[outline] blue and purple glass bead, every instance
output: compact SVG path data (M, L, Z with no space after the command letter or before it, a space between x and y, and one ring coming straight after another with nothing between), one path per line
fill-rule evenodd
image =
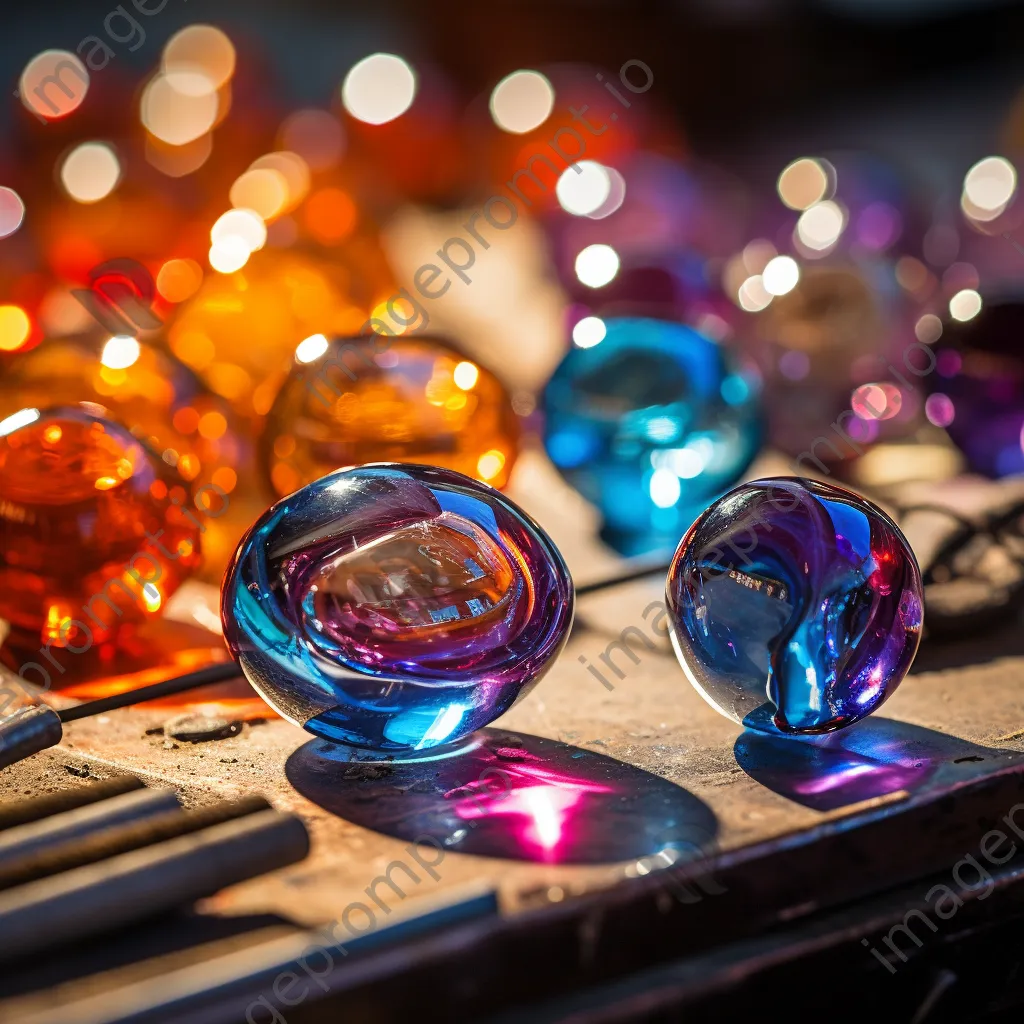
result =
M918 648L922 628L923 594L918 562L900 529L881 509L845 488L806 479L778 478L745 483L722 497L693 524L676 551L668 576L667 595L673 645L689 681L717 711L743 725L762 732L792 735L824 733L844 728L872 713L893 693L909 669Z
M761 446L759 378L734 364L727 350L707 336L681 323L649 318L609 318L600 322L600 336L566 354L544 390L545 447L552 462L570 484L598 508L603 518L602 537L618 551L629 555L675 546L685 529L710 501L742 476Z
M285 718L324 738L365 753L402 757L453 743L503 714L541 679L564 644L573 618L573 587L567 568L551 540L517 506L493 488L453 471L418 465L375 464L336 471L300 489L271 507L244 536L224 582L222 606L225 639L252 685Z

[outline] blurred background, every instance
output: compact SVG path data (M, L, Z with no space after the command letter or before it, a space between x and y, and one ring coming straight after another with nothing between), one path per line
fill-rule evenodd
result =
M9 645L76 644L72 614L138 551L143 527L169 531L160 584L125 577L124 617L95 637L98 650L120 656L189 578L208 587L202 600L190 589L186 619L215 630L215 588L243 530L269 503L338 466L388 459L446 465L508 490L552 532L580 576L606 571L626 555L664 556L707 504L743 477L793 471L832 478L884 500L908 483L962 491L1024 472L1024 306L1017 302L1024 261L1018 174L1024 152L1024 6L992 0L712 0L670 3L346 4L142 0L117 7L70 3L5 11L1 69L10 98L0 105L0 589ZM31 480L44 462L64 474L63 496L38 495Z

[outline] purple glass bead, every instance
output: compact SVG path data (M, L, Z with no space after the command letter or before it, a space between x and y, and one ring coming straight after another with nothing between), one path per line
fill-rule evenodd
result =
M926 403L926 413L933 424L946 428L952 440L964 454L972 470L991 477L1001 477L1024 472L1024 355L1021 350L1021 340L1024 335L1024 300L1006 300L984 303L979 314L962 324L952 321L946 324L936 350L935 371L926 379L932 392Z
M914 659L921 634L923 607L921 576L915 557L899 528L880 509L849 490L807 479L777 478L744 484L719 499L692 525L676 552L668 575L667 594L673 645L690 682L716 710L737 722L759 731L792 734L824 733L849 726L877 709L895 691Z
M360 750L402 756L453 742L502 715L542 677L566 641L573 614L573 588L567 568L552 541L515 505L493 488L452 471L417 465L376 464L337 471L312 483L274 505L247 531L230 566L223 590L222 611L226 641L251 683L280 714L319 736Z

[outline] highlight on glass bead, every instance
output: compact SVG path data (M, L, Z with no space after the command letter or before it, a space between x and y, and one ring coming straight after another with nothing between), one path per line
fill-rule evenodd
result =
M899 528L882 510L849 490L808 479L778 478L743 484L722 497L696 521L678 546L668 575L667 596L673 646L688 679L711 706L727 717L757 731L794 735L824 733L847 727L876 710L895 690L912 664L921 637L923 606L921 576L915 556Z
M189 484L97 404L83 403L46 409L25 407L0 420L0 617L12 623L12 642L76 654L116 639L118 633L159 610L200 562L198 516L187 508L193 500Z
M935 345L935 371L926 378L931 393L926 401L925 409L930 423L945 428L954 443L964 454L971 469L986 476L999 478L1024 472L1024 353L1020 347L1024 333L1024 299L1008 297L985 303L977 315L963 322L952 320L943 324L941 337Z
M241 543L223 586L222 613L226 641L252 684L283 717L353 752L353 756L408 756L453 743L502 715L542 677L566 641L573 614L573 586L564 562L550 539L514 504L491 487L447 469L417 465L377 464L336 471L278 502L255 523Z
M506 484L518 451L519 423L508 392L495 375L442 340L420 336L406 338L377 335L333 338L315 335L303 340L296 349L293 369L273 404L262 439L262 461L273 491L280 497L341 467L380 461L426 463L451 469L500 488Z
M629 555L675 545L681 534L708 502L740 477L758 452L762 439L758 376L738 367L720 344L682 323L646 318L606 318L601 332L590 322L556 370L544 391L545 445L549 457L568 482L599 509L603 519L602 537L616 549Z

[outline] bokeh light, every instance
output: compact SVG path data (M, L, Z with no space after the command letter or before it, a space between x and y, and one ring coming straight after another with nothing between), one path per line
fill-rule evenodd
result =
M968 171L964 179L961 205L965 213L974 220L982 222L995 219L1005 210L1013 198L1017 187L1017 173L1012 163L1002 156L989 156L975 163Z
M453 373L453 379L456 386L460 389L466 391L472 390L479 378L479 369L474 363L467 361L462 361L455 366Z
M25 212L25 206L19 195L11 188L0 186L0 238L5 238L15 233L23 223Z
M145 143L145 153L147 162L165 175L175 178L183 177L200 169L211 156L213 149L213 140L212 133L206 133L191 142L179 146L166 143L147 133Z
M799 242L808 249L817 252L827 250L837 242L846 224L845 213L838 204L830 200L825 200L810 207L802 213L797 223L796 232Z
M192 95L179 91L172 79L160 73L152 79L144 89L141 100L141 120L147 130L158 139L171 145L182 146L198 139L212 129L216 121L219 109L219 100L215 91Z
M612 191L612 180L607 168L594 160L584 160L564 169L556 184L556 196L562 209L571 214L578 216L590 216L600 209L608 200Z
M407 111L415 98L417 85L416 76L409 64L397 55L384 53L376 53L361 60L348 72L342 86L342 102L347 112L354 118L367 124L378 125L392 121Z
M953 422L955 415L955 410L953 402L947 395L940 393L935 393L928 396L925 402L925 413L928 420L937 427L946 427Z
M609 244L597 243L586 247L577 256L575 262L575 272L580 282L589 287L596 288L606 285L616 277L620 266L620 260L617 252Z
M901 410L903 401L901 391L891 382L881 382L862 385L854 390L851 397L851 408L859 418L866 421L875 420L888 420L894 418Z
M764 309L771 303L773 296L766 290L761 274L756 274L750 276L743 281L737 293L737 300L741 308L749 312L757 312Z
M224 214L216 221L211 230L211 241L214 247L222 246L231 239L238 238L251 253L264 247L267 237L267 231L265 223L257 213L250 209L236 208Z
M953 319L964 322L974 318L982 310L982 297L975 289L961 289L949 299L949 312Z
M345 146L344 130L336 117L327 111L316 109L302 109L287 118L281 127L280 142L283 148L300 156L312 171L325 170L337 164L344 152Z
M22 347L28 341L31 331L31 322L27 313L20 307L16 305L0 305L0 352L13 352Z
M489 105L492 118L498 127L511 134L523 134L531 131L543 124L551 114L554 105L555 93L550 81L540 72L529 70L518 70L505 77L497 84L492 92Z
M600 343L607 334L607 326L602 318L594 316L589 316L583 318L574 325L572 332L573 341L579 348L590 348Z
M304 159L296 153L288 151L279 151L264 155L253 162L250 166L250 170L270 170L276 172L285 183L287 196L282 212L294 209L306 196L310 187L310 168Z
M182 258L169 260L163 264L157 276L156 283L159 294L168 302L179 303L188 299L198 290L203 280L203 270L195 260Z
M322 334L315 334L301 341L296 348L295 355L296 361L302 364L306 364L314 362L322 356L329 348L328 339Z
M251 250L243 239L236 235L230 235L221 242L212 245L209 254L209 261L212 268L220 273L229 274L241 269L247 262L251 254Z
M164 48L162 60L163 72L171 81L176 91L187 96L205 96L226 84L234 73L236 58L234 46L224 32L210 25L197 24L188 26L172 36Z
M97 142L89 142L78 145L65 158L60 169L60 181L70 197L83 204L98 202L113 192L120 180L122 171L117 155L108 144Z
M279 171L269 168L260 168L246 171L235 180L230 189L229 197L233 207L247 209L255 212L265 221L272 219L285 209L289 200L288 182Z
M931 344L938 340L942 334L942 322L940 318L933 314L924 314L916 321L914 330L916 338L923 343L927 344Z
M141 354L141 348L136 338L126 335L111 337L106 343L101 355L101 362L104 367L115 370L121 370L129 368L137 362Z
M88 91L90 78L86 67L75 54L61 50L46 50L31 59L23 71L19 83L19 96L23 104L34 114L48 120L59 119L71 113L81 105Z
M773 257L765 266L761 275L763 287L767 293L773 296L785 295L795 287L799 281L800 273L799 266L793 258L784 255Z
M350 234L356 225L357 217L357 210L351 197L340 188L329 187L318 190L310 197L304 208L304 218L307 229L317 241L325 245L337 244Z
M794 210L805 210L829 196L831 192L834 175L830 166L827 162L805 157L793 161L780 174L777 184L778 194L785 205Z

